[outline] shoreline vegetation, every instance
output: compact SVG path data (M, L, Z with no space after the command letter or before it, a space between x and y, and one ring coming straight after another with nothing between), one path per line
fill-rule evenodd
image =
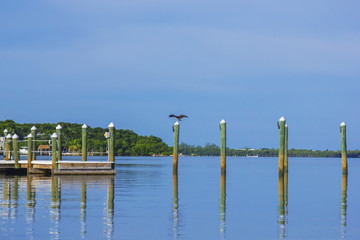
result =
M62 142L64 155L79 155L81 151L81 138L82 124L61 122L55 123L17 123L11 120L0 121L0 135L3 135L6 128L12 136L15 132L19 137L20 141L29 134L32 126L37 126L37 140L49 140L51 135L55 132L55 128L59 123L62 127ZM134 131L126 129L115 129L115 150L116 156L171 156L173 151L173 147L169 146L158 137L152 135L148 136L142 136L135 133ZM109 130L106 128L88 126L88 139L87 143L88 147L89 155L102 155L106 154L107 145L107 141L104 137L104 133ZM178 152L183 156L220 156L220 147L214 144L207 144L204 146L197 146L180 143ZM226 149L227 156L250 157L278 157L278 149L260 148L262 149L253 149L245 147L241 149ZM341 158L341 151L325 150L326 151L302 149L288 149L288 157L308 157L331 158ZM347 151L348 158L360 158L360 150ZM40 143L36 145L46 144L46 142Z

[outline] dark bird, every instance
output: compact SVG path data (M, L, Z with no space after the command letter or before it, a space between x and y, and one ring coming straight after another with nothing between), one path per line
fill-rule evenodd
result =
M188 118L188 116L182 114L178 116L177 116L173 114L169 115L169 117L174 117L175 118L179 121L181 121L182 118Z
M280 129L280 126L278 121L277 124L278 129Z

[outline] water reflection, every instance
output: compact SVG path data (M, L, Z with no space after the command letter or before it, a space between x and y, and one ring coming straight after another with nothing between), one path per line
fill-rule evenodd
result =
M347 203L347 185L348 177L346 173L343 173L342 178L342 183L341 202L341 237L342 239L346 238L346 229L347 221L346 217Z
M173 228L172 226L173 234L173 239L177 239L178 237L178 219L179 215L178 202L178 177L177 172L174 172L173 175L173 213Z
M97 200L87 205L87 198L89 194L99 197L104 199L104 203L106 211L105 217L96 219L103 219L105 227L103 233L104 239L112 239L114 228L114 176L53 176L49 177L40 175L16 176L12 176L0 175L0 206L0 220L5 220L7 223L11 218L14 223L21 222L24 217L24 228L27 239L37 239L35 228L43 228L45 224L49 224L48 233L50 239L62 239L61 232L63 222L60 217L65 210L66 222L74 222L74 217L79 218L71 209L78 207L69 200L75 196L80 195L80 222L80 236L83 238L88 238L86 219L86 213L87 209L92 209L92 211L98 211ZM4 234L12 234L13 229L1 228ZM61 200L67 202L67 209L62 209ZM47 212L50 221L43 220ZM62 194L65 190L66 196L62 200ZM90 184L93 188L91 190L87 189ZM103 197L101 195L101 189L104 193ZM101 215L101 211L95 215ZM70 223L74 226L77 225Z
M112 178L108 178L108 191L107 210L107 217L106 228L105 232L107 239L112 239L113 234L114 230L114 177L110 177Z
M35 187L33 181L33 177L32 175L28 175L26 181L26 190L27 188L26 198L27 202L26 207L26 220L27 226L26 230L27 238L30 239L34 239L34 226L35 208L36 204L35 195Z
M221 185L220 204L220 235L221 239L225 239L225 226L226 208L226 175L227 174L223 173L221 175Z
M286 238L287 236L287 231L286 227L287 223L287 217L288 209L287 211L288 195L288 179L287 172L282 173L284 174L279 174L279 185L278 183L279 189L279 234L279 238Z

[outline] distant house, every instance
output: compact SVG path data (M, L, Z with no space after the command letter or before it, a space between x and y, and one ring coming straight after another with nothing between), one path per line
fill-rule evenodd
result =
M39 145L38 148L39 154L42 155L44 154L42 153L48 153L50 154L51 147L48 145Z

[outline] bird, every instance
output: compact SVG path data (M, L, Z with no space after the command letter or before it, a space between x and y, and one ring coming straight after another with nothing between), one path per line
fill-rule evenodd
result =
M182 114L177 116L177 115L172 114L170 115L169 116L169 117L173 117L177 119L179 121L181 121L182 118L188 118L188 116Z
M280 126L278 121L277 124L278 129L280 129Z

